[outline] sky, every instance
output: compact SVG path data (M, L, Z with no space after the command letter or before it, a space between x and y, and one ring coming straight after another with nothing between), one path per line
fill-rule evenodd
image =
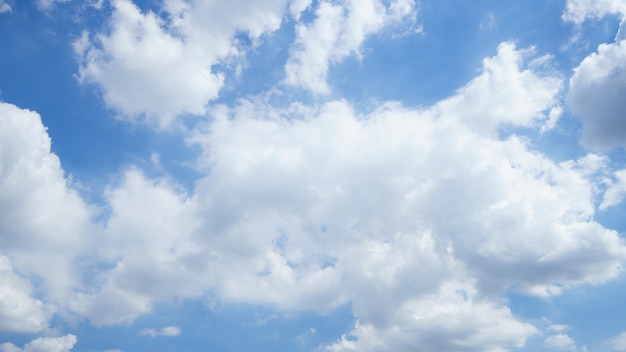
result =
M373 352L626 351L626 273L626 0L85 0L0 0L0 352L277 351Z

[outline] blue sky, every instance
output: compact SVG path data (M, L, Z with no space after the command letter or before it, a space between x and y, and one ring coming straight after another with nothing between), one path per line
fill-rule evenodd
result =
M623 305L626 219L626 0L495 1L331 0L91 0L0 0L0 352L270 351L626 351L626 309Z

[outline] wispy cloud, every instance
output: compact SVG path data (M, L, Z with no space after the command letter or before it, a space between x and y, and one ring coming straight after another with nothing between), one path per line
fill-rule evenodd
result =
M178 326L169 326L158 329L150 328L146 328L140 331L138 335L151 337L164 336L174 337L180 335L182 331L181 330Z

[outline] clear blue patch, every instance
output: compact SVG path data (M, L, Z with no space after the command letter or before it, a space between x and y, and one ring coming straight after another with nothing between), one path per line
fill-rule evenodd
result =
M126 352L151 351L189 352L220 351L312 351L322 344L332 343L351 328L354 322L349 304L341 307L326 315L322 315L312 312L277 312L270 307L236 304L219 305L215 310L211 310L200 301L186 301L182 304L160 305L154 312L137 319L131 326L94 327L87 323L82 323L74 330L79 339L74 351L78 352L108 349L120 349ZM181 335L177 337L163 336L140 336L139 331L148 328L157 330L168 326L178 326L181 330Z

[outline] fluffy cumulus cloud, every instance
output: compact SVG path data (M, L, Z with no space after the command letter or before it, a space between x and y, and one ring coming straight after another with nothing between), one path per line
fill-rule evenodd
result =
M600 205L600 209L603 210L607 208L621 203L626 195L626 170L620 170L615 173L614 181L609 181L609 185L603 197L602 201Z
M48 299L54 302L64 302L73 289L81 287L80 274L75 264L88 249L91 236L96 234L90 220L91 211L76 192L68 185L57 156L50 151L50 139L37 113L19 108L13 105L0 102L0 186L0 255L4 257L5 280L11 280L17 284L15 293L20 297L27 293L27 286L21 284L19 279L10 275L9 259L13 268L28 276L37 278L40 288L44 290ZM34 314L31 318L35 321L41 316L33 301L27 302L22 299L24 311L17 309L27 315L30 310Z
M622 113L626 108L626 103L623 98L626 94L626 41L621 40L610 44L601 44L596 52L585 58L575 70L574 74L570 81L570 90L567 97L569 105L573 113L582 119L584 126L582 143L591 147L604 150L619 146L626 147L626 119Z
M107 192L106 197L112 213L104 230L104 237L98 243L98 259L115 267L100 278L102 286L96 295L84 295L75 309L88 317L97 325L112 324L124 321L131 321L140 314L150 311L152 300L157 299L166 300L176 295L185 297L197 295L207 288L207 279L203 273L204 267L196 267L192 265L194 258L202 255L190 239L198 221L193 216L193 204L175 191L166 181L161 182L149 181L136 170L129 170L124 175L122 185Z
M334 101L312 110L295 105L282 111L255 102L245 102L235 109L218 108L213 111L214 121L189 139L204 147L211 174L197 185L194 198L201 219L197 231L197 241L211 254L212 268L222 268L227 275L216 278L215 290L226 299L322 310L350 301L358 321L350 335L324 348L331 350L414 350L418 345L424 351L442 349L470 351L498 350L522 345L537 329L519 320L493 298L512 287L526 294L550 296L579 283L599 283L619 274L626 251L618 234L593 221L598 191L594 185L596 173L601 172L602 158L592 154L578 160L556 163L533 151L521 137L498 138L498 128L509 125L539 128L548 120L561 87L559 77L541 76L523 65L524 53L505 42L495 57L485 60L482 74L449 98L427 109L415 110L389 103L366 115L357 114L346 101Z
M95 247L97 260L112 269L99 271L90 292L79 293L70 309L99 325L127 322L150 310L155 302L188 297L200 297L209 291L223 301L267 304L284 309L327 311L350 301L357 323L343 338L320 347L330 351L409 351L420 350L499 351L521 345L539 330L518 318L497 298L512 287L524 294L550 296L578 283L600 283L619 274L626 249L618 235L593 220L599 189L595 185L607 161L596 155L557 163L532 150L524 139L515 135L500 139L500 129L508 125L540 129L550 120L562 85L558 75L538 75L526 61L531 53L504 42L494 57L485 60L482 73L452 96L428 108L411 109L389 102L366 114L357 114L349 103L338 99L316 107L296 104L280 110L261 101L243 101L236 107L216 107L211 110L212 121L193 130L187 140L203 150L197 164L211 171L189 191L167 179L151 180L136 169L127 169L118 185L110 187L104 195L111 212ZM173 329L148 329L146 336L174 335Z
M12 10L11 6L4 1L5 0L0 0L0 14L3 13L7 12L11 12Z
M624 332L611 339L607 342L610 347L611 348L616 351L626 351L626 332Z
M0 331L9 332L38 332L47 328L49 319L52 312L44 305L42 301L32 298L32 287L28 281L20 277L15 273L8 258L0 256Z
M548 336L544 341L544 347L551 349L557 350L576 351L576 344L574 340L566 334L562 333L557 334Z
M0 289L0 295L13 295L21 306L0 306L0 323L5 329L36 331L46 326L50 311L32 295L33 286L16 273L38 276L38 290L60 311L88 318L96 326L132 321L158 303L210 294L224 301L271 305L280 309L327 311L350 302L356 323L343 337L319 347L329 351L502 351L520 346L539 329L514 315L500 296L510 290L542 297L555 295L573 285L601 283L619 274L626 255L626 247L619 235L594 221L595 204L602 192L596 180L606 178L606 159L594 154L558 163L535 151L524 137L501 132L511 126L539 131L553 121L563 80L532 59L534 53L503 42L494 57L485 59L480 74L450 97L430 106L412 110L397 103L384 103L368 113L360 113L344 100L333 100L317 106L293 105L279 109L259 100L243 100L235 107L217 106L210 109L211 120L189 132L188 142L199 149L198 169L209 170L189 190L167 178L151 179L131 166L103 194L108 212L98 224L90 221L91 211L65 180L58 158L50 152L50 140L37 114L2 102L0 108L0 174L1 278L11 289ZM105 95L123 88L121 80L108 87L104 80L123 72L134 59L140 68L127 74L150 75L151 52L122 59L117 55L147 39L188 51L195 35L224 41L223 56L238 50L227 38L242 27L255 39L279 26L283 3L266 1L235 21L226 16L203 22L197 14L219 12L212 3L166 1L167 19L139 11L130 1L115 0L111 32L94 37L86 35L78 46L84 59L80 75L101 85ZM338 22L355 21L337 32L341 45L332 48L348 55L357 52L362 40L393 18L401 18L414 8L412 2L395 2L387 7L374 1L363 7L321 1L312 27L324 18L320 11L338 11ZM67 351L77 342L69 335L59 338L40 338L20 348L8 343L1 346L6 351ZM155 96L126 103L108 97L110 103L133 114L147 114ZM177 336L181 330L174 326L143 331L146 336ZM157 118L164 123L183 109L183 102ZM387 15L375 21L368 16L378 8ZM545 346L562 344L566 340L557 334ZM215 39L210 34L225 28L228 35ZM605 199L620 198L619 191L608 191ZM295 13L311 5L307 2L298 2ZM89 271L88 280L82 280L79 267ZM7 323L16 315L23 327ZM221 1L219 6L246 6Z
M315 10L314 20L310 23L299 23L296 27L296 33L297 37L291 49L291 54L286 65L286 83L304 88L316 93L328 93L330 89L326 81L329 65L340 62L350 55L360 55L360 48L367 37L379 31L385 26L405 20L414 20L414 15L417 10L414 0L394 0L387 4L379 0L368 0L362 1L348 0L335 2L325 0L319 2Z
M77 341L76 335L71 334L59 337L48 337L38 338L29 342L22 348L20 348L11 343L6 343L0 344L0 352L68 352L72 350Z
M166 0L158 11L141 11L131 0L111 0L113 14L106 29L98 33L84 32L82 37L73 44L80 63L78 76L80 81L95 84L101 91L106 102L129 120L147 120L163 127L169 124L180 114L204 114L208 102L216 98L226 78L224 73L214 67L219 64L227 64L231 59L244 55L248 48L237 38L244 34L254 43L259 42L264 34L280 29L283 18L288 14L296 21L297 38L286 66L286 82L317 92L327 92L326 76L330 64L339 62L351 55L358 55L361 45L367 37L389 24L414 20L416 7L413 0L394 0L387 4L379 0L327 2L314 3L315 18L312 23L302 21L300 14L314 4L309 0L272 0L254 1L246 0L209 2L196 0Z
M602 151L616 147L626 147L626 119L622 113L626 107L623 97L626 93L626 42L624 36L624 19L622 25L617 35L614 43L600 44L595 52L586 57L575 70L570 82L570 88L567 98L568 104L572 112L581 119L584 125L583 135L581 142L585 145ZM570 0L563 18L576 23L581 23L587 18L597 18L610 14L617 14L623 17L626 13L626 1L618 0L588 1L577 0Z
M130 0L111 0L113 14L106 29L99 33L86 33L73 45L80 61L79 76L80 81L96 84L101 90L105 100L110 106L120 111L124 117L131 120L146 119L163 127L169 124L179 114L202 114L208 102L216 98L224 82L224 74L214 70L213 66L231 57L242 54L244 50L235 36L243 33L255 42L264 34L280 28L286 0L191 1L173 0L164 1L158 12L142 11ZM237 16L230 15L236 11Z

